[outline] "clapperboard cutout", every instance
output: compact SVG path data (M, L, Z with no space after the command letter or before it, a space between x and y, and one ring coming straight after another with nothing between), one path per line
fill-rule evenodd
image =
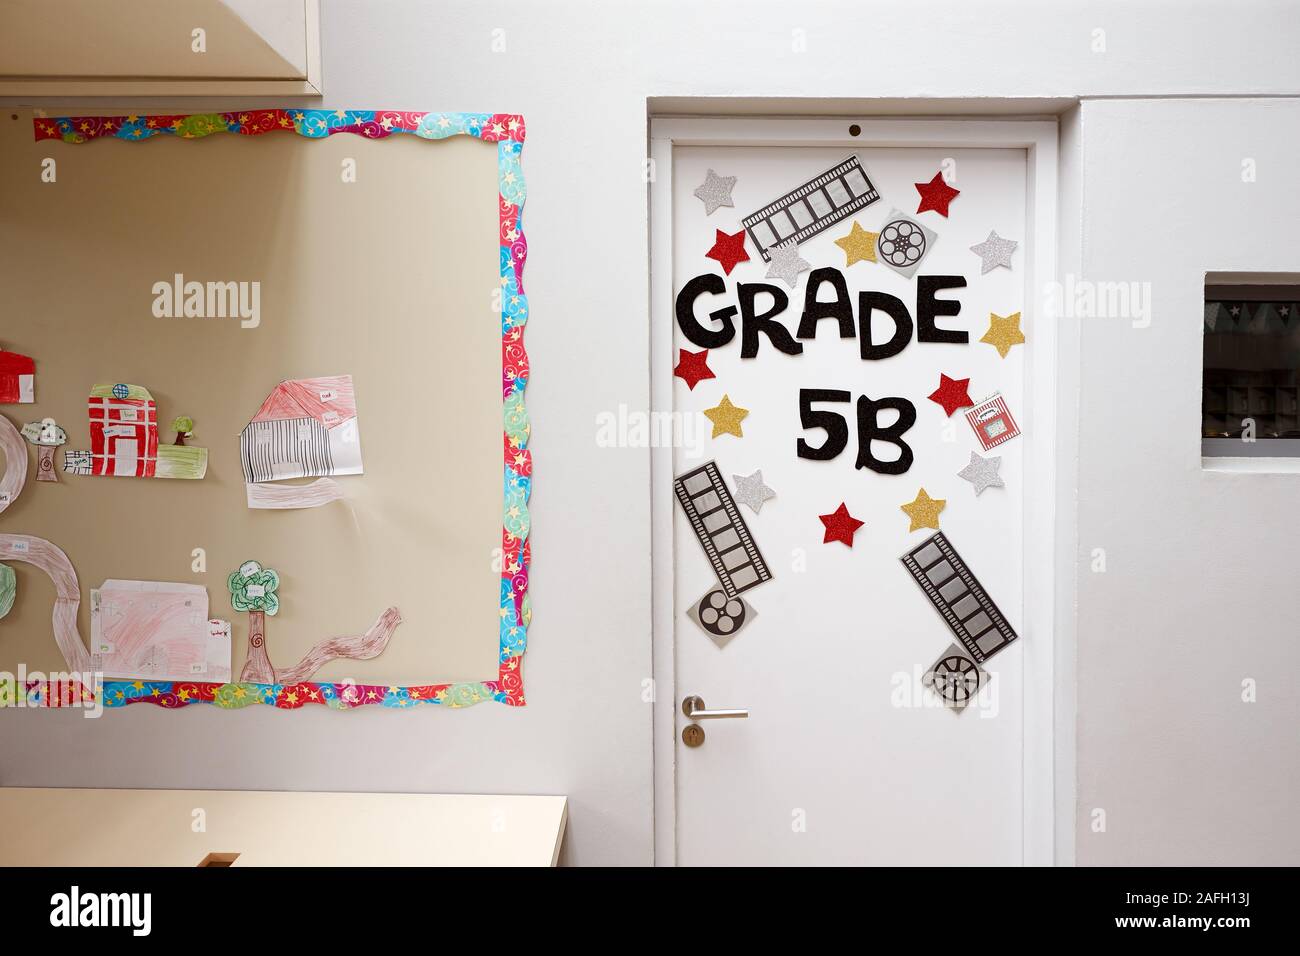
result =
M965 707L987 680L987 675L979 666L1019 637L943 533L939 532L900 558L957 639L926 672L923 682L937 691L946 704L959 710Z
M677 477L674 482L676 496L690 522L696 536L713 566L719 582L728 597L733 597L771 579L771 574L714 462L710 461L698 468Z
M788 242L799 243L839 222L878 200L880 195L866 174L857 155L852 155L847 159L770 203L742 220L742 224L764 261L770 261L770 248Z
M1005 401L999 393L995 393L966 412L966 418L986 452L1021 434L1019 429Z

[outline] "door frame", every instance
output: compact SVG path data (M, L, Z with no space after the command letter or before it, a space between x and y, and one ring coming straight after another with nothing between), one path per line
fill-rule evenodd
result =
M650 337L650 393L652 414L673 411L673 325L660 317L672 315L673 146L764 146L866 148L901 147L1025 149L1027 158L1024 312L1032 346L1024 352L1026 408L1021 408L1025 472L1022 648L1023 662L1023 726L1022 864L1072 863L1071 841L1063 838L1060 859L1056 851L1057 830L1073 826L1074 793L1056 785L1056 764L1073 767L1073 719L1068 713L1057 724L1058 689L1073 681L1072 654L1064 654L1065 627L1058 626L1057 575L1073 570L1068 539L1057 535L1057 446L1059 335L1041 294L1057 277L1058 125L1054 118L982 119L649 117ZM677 699L675 649L673 448L651 447L651 478L654 842L656 866L677 864L676 795ZM849 132L851 123L862 130L857 137Z

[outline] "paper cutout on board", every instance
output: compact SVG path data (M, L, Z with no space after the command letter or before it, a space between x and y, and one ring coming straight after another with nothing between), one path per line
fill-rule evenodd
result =
M946 499L932 499L922 486L913 501L900 506L901 510L907 514L910 522L909 533L925 528L939 529L939 515L946 505Z
M156 680L229 682L231 678L231 623L209 619L208 592L203 586L162 582L109 580L91 591L91 664L106 677Z
M44 572L51 580L55 593L52 621L53 636L69 670L81 674L93 673L89 652L77 629L77 620L81 597L81 592L75 570L64 552L48 540L28 535L0 534L0 561L31 564Z
M988 451L1020 435L1020 430L1009 408L1000 393L994 393L966 413L966 418L981 444L984 451Z
M22 436L31 444L37 448L37 481L58 482L57 471L55 467L55 449L65 444L67 440L66 431L58 425L53 418L44 418L39 422L29 423L22 428Z
M991 312L989 329L979 342L993 345L997 350L1001 358L1005 359L1012 346L1025 343L1025 338L1020 327L1021 314L1017 312L1007 316L1000 316Z
M1004 482L999 473L1001 457L993 457L985 458L972 451L968 465L958 472L958 476L972 484L977 496L982 494L988 487L1004 487Z
M26 355L0 349L0 404L29 404L34 402L35 361Z
M922 686L934 691L946 707L959 712L973 701L989 679L989 675L971 658L959 644L951 644L922 675Z
M705 181L694 190L693 194L705 204L705 216L712 215L719 207L735 207L731 194L738 178L734 176L718 176L711 167L707 171Z
M881 230L877 243L878 261L909 279L915 274L924 258L937 240L937 234L914 219L893 209Z
M11 610L15 602L17 590L17 581L15 573L8 565L0 564L0 619L4 618Z
M980 582L943 533L939 532L899 558L957 640L930 669L931 681L946 704L960 711L973 696L967 693L973 680L977 691L985 679L980 675L971 676L970 668L949 659L956 656L978 666L1019 638ZM958 684L949 688L944 682Z
M95 385L88 401L92 450L92 475L151 477L156 475L159 437L158 432L156 403L148 390L140 386L125 384Z
M729 275L738 263L749 260L749 256L744 247L745 235L743 230L734 234L729 234L719 229L715 231L715 241L713 246L705 253L705 257L718 261L723 267L725 274Z
M1016 241L1005 239L999 236L995 230L991 230L987 239L968 248L981 258L981 276L1000 266L1008 269L1012 268L1011 257L1018 245Z
M974 404L969 395L968 390L970 379L954 379L941 372L939 387L927 397L941 406L949 418L960 408L969 407Z
M741 423L749 414L749 410L734 405L725 393L719 404L715 407L704 410L703 414L712 422L712 429L711 438L717 438L724 434L729 434L739 438L743 438Z
M846 504L842 502L833 513L818 516L824 527L823 543L840 542L852 548L856 531L866 523L854 517L849 513Z
M0 415L0 453L3 453L4 465L4 472L0 479L0 513L4 512L18 497L25 486L27 475L27 450L22 437L17 428L4 415Z
M853 155L769 203L743 219L741 223L764 261L770 261L773 248L786 242L801 243L877 201L880 197L857 156Z
M799 274L810 269L811 265L800 256L797 245L792 242L787 242L770 249L770 263L769 268L765 275L766 278L778 278L787 283L791 289L796 287Z
M157 405L147 388L127 383L95 384L87 401L92 449L65 452L65 473L100 476L164 478L188 480L202 479L206 474L208 449L195 447L159 444Z
M712 588L689 608L688 615L714 642L719 647L723 647L757 616L753 608L741 597L729 597L722 589Z
M701 380L715 378L715 374L707 365L708 349L697 352L693 352L683 348L679 350L679 361L674 370L674 376L682 379L691 391Z
M327 478L322 478L304 485L246 484L246 503L249 508L264 510L289 510L319 507L344 498L343 490L339 483Z
M285 381L276 386L241 434L241 457L249 507L315 507L341 497L341 489L333 482L288 487L271 491L258 485L286 479L364 474L355 394L351 375Z
M86 450L69 450L64 452L64 469L65 473L81 476L92 476L92 457L90 452Z
M851 225L850 232L844 236L835 240L835 244L843 250L846 257L845 268L861 261L877 262L877 244L880 234L863 229L855 219Z
M747 505L756 514L760 513L763 503L775 497L775 492L764 483L761 470L756 470L749 476L733 475L733 481L735 485L735 499Z
M674 478L674 490L678 501L686 515L727 596L732 597L770 580L772 576L715 463L711 461Z
M928 182L914 184L921 198L916 211L918 215L926 211L932 210L947 218L949 214L949 205L961 192L948 184L940 171Z
M276 616L280 608L279 573L253 560L245 562L229 575L227 584L233 609L248 614L248 636L246 660L239 681L263 684L292 684L306 681L328 662L341 658L360 660L372 659L382 653L402 619L397 607L387 608L366 633L350 637L330 638L315 644L299 662L290 668L274 668L266 644L266 616Z

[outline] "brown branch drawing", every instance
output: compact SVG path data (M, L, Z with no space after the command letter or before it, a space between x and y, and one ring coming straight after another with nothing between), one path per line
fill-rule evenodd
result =
M360 635L327 639L315 644L296 665L277 671L271 663L266 646L265 626L266 616L276 616L280 605L278 593L279 575L272 569L262 567L257 561L247 561L229 576L228 582L232 605L238 611L247 611L249 616L248 653L240 678L241 682L290 684L306 681L328 662L339 658L361 660L374 658L382 653L402 619L397 608L391 607L384 611L368 631Z

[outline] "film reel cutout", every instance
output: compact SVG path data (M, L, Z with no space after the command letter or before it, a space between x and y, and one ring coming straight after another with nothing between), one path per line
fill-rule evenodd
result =
M926 237L919 226L905 219L900 219L888 223L882 230L879 240L879 252L892 266L906 268L917 263L925 253Z
M738 598L729 598L720 588L706 595L698 604L698 616L700 624L711 634L721 637L733 634L743 626L746 615L745 604Z
M964 657L956 655L952 655L943 658L936 664L932 672L932 682L934 687L945 700L955 704L965 704L978 693L981 682L981 673L975 663Z

